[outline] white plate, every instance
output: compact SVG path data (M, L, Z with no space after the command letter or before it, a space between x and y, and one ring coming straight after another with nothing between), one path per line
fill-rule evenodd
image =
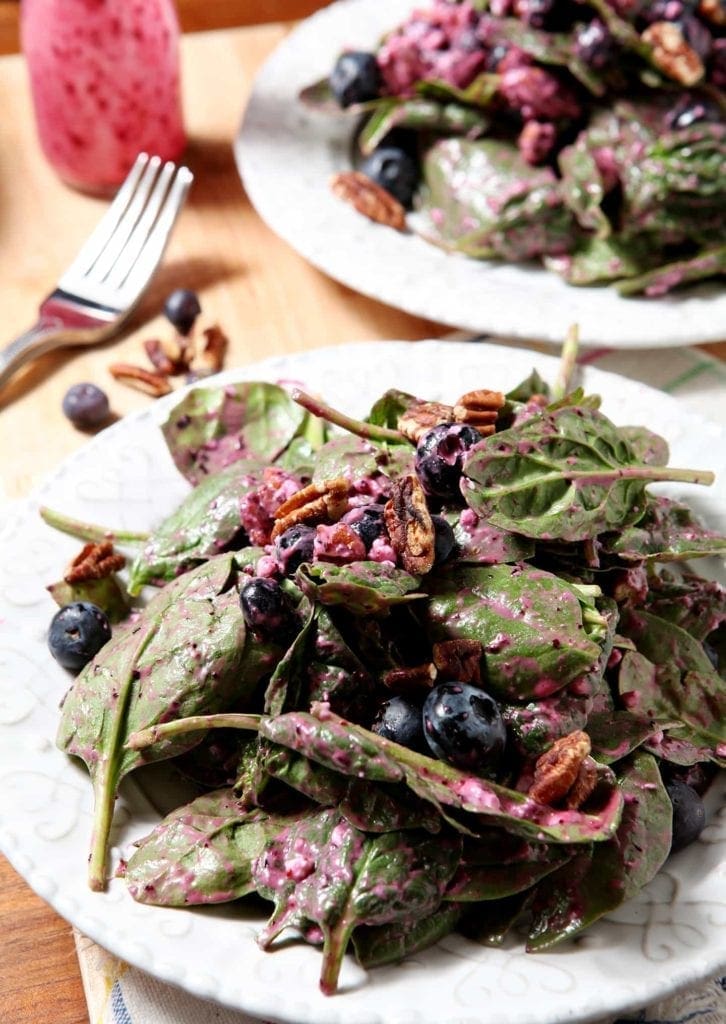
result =
M402 964L365 973L347 957L342 976L343 993L327 999L318 992L319 951L297 944L264 954L254 941L262 919L243 905L174 911L135 904L118 878L103 895L87 890L86 857L90 832L91 790L85 768L54 748L59 702L70 681L46 651L45 635L54 607L43 587L57 578L79 543L47 528L37 516L39 503L119 529L145 529L172 509L188 488L174 469L158 428L178 393L111 427L67 459L30 499L18 506L0 531L0 847L32 887L62 915L117 956L191 992L264 1017L304 1024L498 1024L516 1020L537 1024L585 1020L641 1005L711 973L724 964L726 945L725 820L714 816L699 842L675 857L644 892L572 944L555 952L527 956L517 944L501 950L485 949L456 936ZM510 388L535 366L553 380L557 363L549 356L481 344L394 342L340 347L273 359L224 374L220 379L297 379L345 409L362 414L383 389L395 385L432 398L452 400L477 382ZM646 422L671 440L674 464L714 468L720 476L714 488L675 487L713 521L726 506L726 428L700 420L669 397L634 382L587 367L584 383L605 397L604 409L620 423ZM112 856L113 866L159 819L151 779L138 774L126 780L116 809Z
M300 88L328 74L337 56L345 48L371 49L383 32L395 26L412 6L412 0L343 0L314 14L287 37L259 72L235 145L236 160L249 198L268 225L312 264L351 288L417 316L478 332L561 343L570 323L579 323L582 344L629 348L683 345L722 339L726 331L726 290L717 283L707 283L661 299L621 298L613 288L574 288L541 267L476 261L440 250L414 235L403 234L372 223L330 193L330 174L350 168L349 152L352 123L348 116L327 116L305 109L296 99Z

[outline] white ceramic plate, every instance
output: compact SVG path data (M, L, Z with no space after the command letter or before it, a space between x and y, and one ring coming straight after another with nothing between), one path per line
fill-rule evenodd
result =
M582 344L628 348L674 346L722 339L726 330L726 288L709 282L662 299L622 299L613 288L575 288L539 267L477 261L443 252L414 235L403 234L372 223L330 193L330 174L350 168L349 153L352 122L348 116L327 116L305 109L296 98L300 88L328 74L343 48L371 49L383 32L395 26L413 5L411 0L342 0L308 18L280 45L259 73L235 145L236 160L249 198L270 227L316 267L359 292L419 316L476 332L561 343L570 323L579 323Z
M175 471L158 428L178 394L118 423L70 456L29 500L14 508L0 534L0 847L32 887L62 915L117 956L191 992L264 1017L304 1024L501 1024L516 1020L534 1024L582 1021L636 1007L718 970L726 958L726 882L723 872L726 820L715 814L699 842L673 858L646 891L573 943L554 952L527 956L517 944L490 951L453 935L432 950L396 966L365 973L347 957L342 976L343 993L326 999L318 992L319 951L290 943L273 953L262 953L254 939L263 919L243 904L177 911L135 904L118 878L103 895L87 890L86 859L90 831L91 791L86 770L54 748L59 700L71 681L50 657L44 639L54 607L43 587L57 578L79 543L47 528L37 516L39 503L119 529L146 529L171 510L189 488ZM274 359L227 373L218 379L297 379L345 409L362 414L381 391L395 385L428 397L452 400L477 382L509 388L536 366L551 380L557 365L552 357L480 344L395 342L340 347ZM604 410L620 423L646 422L671 440L673 464L715 468L719 479L712 489L674 488L713 521L726 506L726 429L688 414L674 399L631 381L587 367L584 384L605 396ZM165 798L149 773L127 778L116 808L112 855L113 866L160 818L154 804ZM713 794L723 802L723 780Z

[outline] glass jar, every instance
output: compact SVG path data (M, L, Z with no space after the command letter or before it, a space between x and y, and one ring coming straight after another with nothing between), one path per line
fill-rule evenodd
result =
M186 146L181 107L178 51L179 25L173 0L21 0L21 45L27 61L38 134L46 158L65 182L86 191L108 195L122 182L139 152L145 151L175 161Z

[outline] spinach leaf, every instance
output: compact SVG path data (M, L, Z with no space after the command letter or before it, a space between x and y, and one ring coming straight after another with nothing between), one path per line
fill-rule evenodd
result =
M651 575L645 606L645 610L680 627L697 640L703 641L718 629L726 620L726 589L716 581L703 578L693 572L684 572L678 577L664 569L658 576Z
M514 427L484 439L465 457L462 490L468 506L495 526L538 539L574 541L589 539L607 531L620 530L637 522L644 512L645 486L649 481L676 480L712 484L713 474L646 465L637 461L632 448L611 421L595 409L568 406L546 411Z
M450 882L445 897L462 903L498 900L528 890L543 878L558 869L571 860L573 854L565 848L552 845L539 844L540 849L532 848L532 859L520 859L515 861L480 865L460 864Z
M543 396L547 399L550 395L551 391L550 385L544 380L536 369L533 369L529 376L522 381L512 389L506 393L506 397L509 402L526 403L536 396Z
M536 701L531 701L524 705L500 703L500 711L507 726L509 739L524 756L538 756L550 747L555 740L574 731L585 729L592 700L589 696L582 696L565 691L560 691L552 696Z
M534 891L530 889L502 899L487 901L465 909L466 911L460 921L458 930L468 939L490 947L500 947L511 930L524 915L532 901Z
M618 292L624 296L642 293L649 297L657 297L666 294L676 286L726 275L726 246L705 249L688 258L674 261L647 271L618 285Z
M420 579L385 562L359 561L339 566L320 563L302 565L296 572L295 582L309 600L330 606L342 605L354 615L385 615L394 606L422 599L425 595L417 590Z
M350 778L346 793L340 804L340 811L351 824L364 831L376 833L415 828L420 828L432 833L438 833L441 829L441 818L430 804L414 795L405 785L384 783L372 784L366 780Z
M697 746L705 746L714 750L726 742L726 693L721 678L714 670L700 643L679 627L645 611L625 609L621 623L622 632L636 642L637 652L629 652L624 656L619 678L620 693L628 706L662 726L682 724L690 741Z
M578 590L551 573L525 565L468 566L455 565L444 572L430 574L424 582L430 599L420 606L419 613L432 640L475 639L483 645L483 675L490 690L499 697L517 701L549 696L595 665L600 655L600 646L588 633L586 618L589 613ZM592 615L603 621L598 612Z
M527 948L529 952L543 950L581 932L596 920L634 895L653 878L668 856L671 844L672 808L655 759L643 752L634 755L618 782L625 799L622 818L614 838L578 851L573 859L547 877L537 889L533 905L533 918Z
M592 712L587 719L586 730L591 740L593 757L603 764L612 764L621 760L646 742L653 734L656 727L648 717L620 709Z
M409 922L430 915L438 906L460 853L460 839L451 836L431 838L424 833L408 832L390 832L374 836L366 835L353 827L334 810L321 812L300 826L293 825L279 837L270 841L253 868L253 874L259 893L275 902L275 909L260 939L265 947L286 927L316 924L324 936L323 961L320 983L324 993L330 994L336 990L342 959L354 930L357 926Z
M315 629L316 618L318 611L315 606L311 606L306 622L276 666L266 689L264 707L265 713L273 716L308 703L303 699L306 695L306 676L309 654Z
M170 515L153 531L131 568L129 588L132 595L139 594L143 585L150 583L158 586L173 579L181 573L214 555L222 553L237 540L242 547L246 539L241 537L240 499L261 482L262 465L254 460L240 459L225 469L202 480Z
M411 444L377 444L362 438L344 436L331 439L316 452L313 480L320 483L333 478L344 477L352 487L365 486L367 494L372 487L385 491L389 488L390 478L413 471L415 450Z
M140 764L172 757L195 745L201 736L192 734L154 744L141 752L123 746L130 733L172 719L231 707L255 686L240 673L244 661L245 629L237 597L232 555L221 555L168 585L150 601L135 623L114 635L82 672L64 698L57 740L59 748L86 761L93 782L95 805L88 882L94 890L104 887L106 852L116 792L121 779Z
M660 497L647 499L644 515L636 524L628 527L616 535L602 537L603 550L616 556L625 561L679 561L726 553L726 537L703 526L696 518L688 506L667 498Z
M419 131L431 131L449 135L464 135L470 138L475 138L485 133L490 125L489 119L482 111L455 101L440 101L420 96L411 98L389 97L381 101L371 113L358 136L358 145L363 155L369 155L395 127Z
M630 445L637 460L647 465L664 466L668 464L670 455L668 442L664 438L641 425L618 426L618 432Z
M245 809L229 788L201 796L167 815L152 832L138 843L123 872L131 894L137 902L167 906L183 906L227 902L253 892L252 866L270 836L277 833L286 821L257 809Z
M193 484L241 459L252 459L264 464L272 463L302 429L307 415L291 398L286 391L276 385L262 382L241 382L216 388L204 387L195 388L173 408L161 429L177 468Z
M347 792L348 780L345 776L298 753L288 747L269 742L260 744L260 768L270 776L284 783L303 795L323 806L338 807Z
M417 920L374 926L358 926L353 933L352 942L358 962L367 969L401 961L432 946L455 929L461 917L462 909L458 903L446 902L441 904L432 914Z
M46 588L55 602L60 607L76 601L86 601L94 604L103 610L112 624L121 622L129 615L130 603L125 587L115 573L104 578L87 580L75 583L68 583L64 579Z
M480 518L469 508L462 512L457 509L445 512L444 516L453 528L457 547L457 561L484 564L511 563L522 561L532 557L535 551L534 542L517 534L491 526L487 521Z

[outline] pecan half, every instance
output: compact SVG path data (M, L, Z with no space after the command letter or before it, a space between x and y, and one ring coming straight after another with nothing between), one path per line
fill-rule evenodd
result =
M404 475L393 480L391 488L391 497L384 507L384 516L392 547L399 557L404 568L414 574L425 574L432 568L434 560L434 550L435 530L422 486L415 475Z
M700 0L698 7L698 11L704 19L715 25L722 26L726 26L726 3L722 0Z
M110 576L124 567L126 561L125 556L115 553L112 542L103 542L99 543L87 543L70 563L64 575L65 583L73 584L100 579Z
M431 663L426 663L419 666L405 667L388 670L383 675L381 681L386 688L398 694L419 693L423 690L430 689L437 677L436 667Z
M161 374L153 372L132 364L122 363L114 363L109 366L109 371L114 378L120 382L155 397L160 397L171 392L172 388L167 378Z
M473 426L484 436L494 433L499 412L504 405L506 400L503 393L486 389L478 389L464 394L458 399L453 408L455 421Z
M348 509L348 483L343 476L320 483L312 483L298 491L279 506L274 515L275 521L271 536L273 540L290 527L299 524L326 521L335 522L341 518Z
M535 766L534 779L529 791L530 797L538 803L553 805L566 797L576 782L581 766L590 753L591 745L589 737L585 732L578 730L556 740L552 747L539 757Z
M443 423L450 423L454 421L454 412L453 407L441 403L415 400L402 415L398 417L397 424L398 430L411 441L417 444L423 435L433 427Z
M467 639L454 639L433 644L433 656L434 664L443 681L457 681L477 685L481 684L481 660L483 649L481 642Z
M217 324L202 331L204 340L199 348L193 355L188 365L191 372L199 376L206 376L219 372L222 368L228 345L228 338Z
M656 21L643 31L642 39L652 46L652 59L654 64L669 77L686 86L693 86L703 78L705 71L703 63L697 52L689 45L676 23L667 21Z
M359 171L337 173L330 179L330 186L333 193L339 198L353 206L357 211L373 221L401 230L405 229L405 210L401 203L382 187Z

